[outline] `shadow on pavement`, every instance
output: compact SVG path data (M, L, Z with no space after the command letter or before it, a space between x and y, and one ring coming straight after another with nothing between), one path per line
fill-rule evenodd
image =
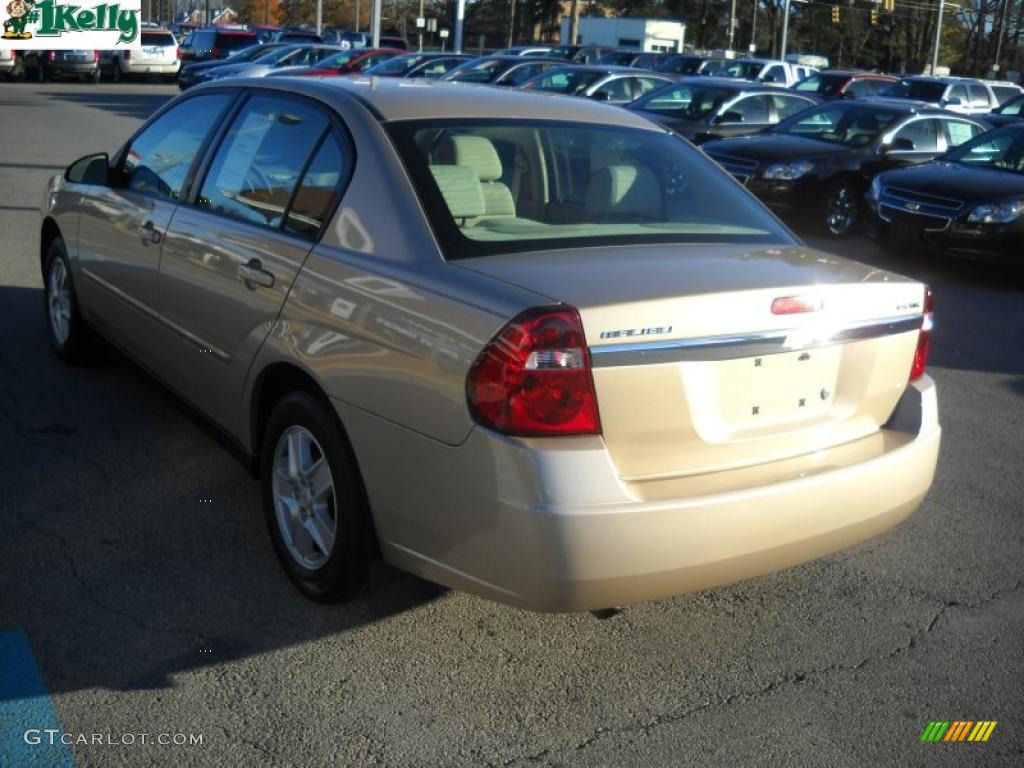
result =
M93 93L86 91L58 91L56 92L44 92L46 96L52 99L71 102L95 108L112 114L140 119L145 119L177 94L176 93L160 94L138 93L117 93L105 92Z
M49 350L44 330L41 289L3 286L0 292L5 343L0 348L0 561L4 563L0 607L0 628L25 630L53 693L90 688L147 689L171 686L177 673L340 634L431 602L446 590L373 562L369 586L358 599L342 605L317 605L303 598L291 585L275 558L261 511L258 484L228 452L217 449L199 417L137 367L111 350L91 366L71 367L58 362Z

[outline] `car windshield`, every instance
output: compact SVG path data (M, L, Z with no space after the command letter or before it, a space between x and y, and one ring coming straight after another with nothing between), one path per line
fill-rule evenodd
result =
M828 96L836 95L849 78L844 75L823 74L815 73L798 82L793 90L799 91L816 93Z
M503 60L491 59L479 60L481 61L470 62L452 71L446 79L459 82L489 83L502 74L509 65Z
M260 64L274 64L295 52L300 50L301 46L284 46L272 50L254 59L253 62Z
M753 80L758 76L763 68L763 66L760 62L736 61L727 64L714 73L717 76Z
M891 97L930 102L939 102L945 93L946 85L942 82L910 80L902 80L889 88L885 95Z
M1018 97L1009 101L998 108L997 113L1001 115L1012 116L1020 116L1022 111L1024 108L1024 96L1018 96Z
M878 136L899 119L901 113L894 110L864 105L850 107L843 105L827 105L807 110L778 124L771 132L794 135L822 141L856 147L865 146L874 142Z
M351 49L327 57L314 64L319 68L336 68L341 67L364 52L359 49Z
M792 236L741 187L687 142L660 131L548 120L444 120L394 122L388 127L447 258L589 246L670 243L733 242L767 244L792 244Z
M386 75L402 75L409 71L429 57L422 54L408 54L396 56L367 69L363 74L373 75L377 74Z
M583 70L556 69L535 77L522 86L524 90L535 90L572 95L577 95L599 79L605 76L605 73Z
M552 48L547 52L544 55L548 57L559 58L571 58L574 53L579 50L579 46L571 46L568 45L564 46L557 46Z
M674 84L659 89L631 103L627 108L669 114L684 119L699 119L716 112L726 100L738 92L732 89L709 86L684 84Z
M942 159L970 166L979 166L1013 172L1024 175L1024 131L1014 127L992 131L962 144L945 155Z

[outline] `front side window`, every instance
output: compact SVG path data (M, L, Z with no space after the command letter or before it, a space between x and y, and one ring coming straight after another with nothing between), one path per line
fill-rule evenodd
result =
M330 122L320 110L290 99L256 96L251 98L238 113L218 149L202 186L197 205L214 213L265 226L279 227L303 168Z
M723 116L728 122L741 122L747 124L763 124L769 122L769 97L757 95L740 99L729 107Z
M778 65L770 67L762 78L763 82L775 83L776 82L786 82L785 69Z
M895 133L894 140L903 140L910 143L905 145L907 151L926 152L935 152L939 150L938 142L939 138L936 121L932 119L921 119L912 121Z
M840 90L847 79L845 76L837 75L823 75L819 73L813 73L799 82L794 86L794 90L799 91L817 93L824 95L835 95Z
M579 94L599 79L602 75L591 71L572 69L561 70L555 69L535 78L529 83L524 85L524 89L575 95Z
M400 121L388 127L447 258L613 244L727 242L789 244L793 238L739 186L698 151L681 140L663 132L589 124L546 121Z
M736 61L724 65L722 68L716 71L714 75L734 78L752 80L757 78L761 71L762 67L760 63L754 62Z
M946 89L945 85L941 82L912 80L902 80L891 88L887 94L894 97L931 102L937 102L942 99Z
M452 72L448 79L459 82L480 83L487 83L493 80L505 70L505 63L500 60L483 60L460 67Z
M865 146L871 143L900 117L900 112L867 105L855 106L848 106L836 104L825 105L807 110L778 124L774 131L824 141L852 146Z
M783 120L814 105L806 99L786 95L773 95L771 98L773 103L779 120Z
M735 92L727 89L686 84L676 84L664 87L631 104L629 108L655 112L668 113L683 119L699 119L715 112Z
M206 137L232 98L232 94L218 93L194 96L180 103L162 115L133 140L124 157L121 170L127 187L135 191L172 200L180 199L184 192L184 185L195 158Z

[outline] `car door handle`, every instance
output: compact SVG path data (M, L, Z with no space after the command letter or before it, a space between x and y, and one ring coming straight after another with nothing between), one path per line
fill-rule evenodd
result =
M138 232L144 245L161 243L162 236L151 220L149 220L138 226Z
M268 288L272 287L275 281L273 273L262 268L261 260L253 258L247 263L238 266L238 276L246 285L250 290L254 290L260 286Z

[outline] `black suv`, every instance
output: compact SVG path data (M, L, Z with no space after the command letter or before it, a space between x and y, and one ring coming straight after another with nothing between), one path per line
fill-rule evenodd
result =
M35 50L23 52L23 64L26 77L42 82L54 79L68 77L81 78L97 85L101 80L100 59L100 50Z

